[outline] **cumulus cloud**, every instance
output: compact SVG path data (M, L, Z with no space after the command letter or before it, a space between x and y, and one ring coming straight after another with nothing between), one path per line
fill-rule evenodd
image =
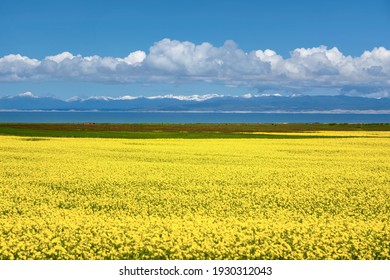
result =
M40 61L23 56L19 54L13 55L15 54L11 54L0 58L0 81L20 81L24 80L33 79L37 76L37 68L40 64Z
M141 65L144 60L145 60L146 56L145 52L141 51L136 51L132 53L131 53L126 57L123 60L119 59L119 61L123 61L127 63L129 65Z
M72 60L74 57L71 53L67 52L63 52L63 53L58 54L54 56L48 56L47 55L46 60L50 60L56 62L56 63L60 63L64 61L66 59Z
M204 43L197 45L190 42L186 42L172 41L168 39L164 39L150 48L150 52L146 60L146 66L150 69L157 70L156 72L160 75L170 79L174 78L188 80L217 81L223 81L227 83L232 83L250 80L263 74L268 73L270 69L269 64L257 59L254 53L246 53L237 47L235 43L231 41L226 41L224 45L220 47L215 47L208 43Z
M169 39L164 39L151 46L148 53L141 50L134 51L124 58L76 55L65 52L39 60L16 54L11 54L0 58L0 81L5 82L71 80L104 83L151 83L155 82L184 83L199 81L214 83L222 83L228 86L244 86L262 89L287 90L333 89L345 93L347 88L350 92L364 93L359 89L370 87L370 91L363 94L374 96L388 96L390 91L390 51L382 47L363 52L361 56L355 57L344 55L336 47L330 48L323 46L311 48L299 48L291 51L290 57L285 58L270 49L246 52L238 47L233 41L226 41L224 45L218 47L206 42L198 45L187 41L183 42Z

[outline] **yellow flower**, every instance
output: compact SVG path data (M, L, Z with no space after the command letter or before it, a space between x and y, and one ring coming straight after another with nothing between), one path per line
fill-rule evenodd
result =
M266 259L389 259L390 203L390 143L389 132L318 132L317 135L340 136L354 136L350 138L264 139L142 139L138 140L49 138L45 141L24 141L23 137L0 136L0 259Z

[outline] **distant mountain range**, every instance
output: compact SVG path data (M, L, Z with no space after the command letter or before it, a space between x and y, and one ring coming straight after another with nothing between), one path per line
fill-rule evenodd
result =
M176 96L172 95L149 97L139 97L125 96L116 98L100 96L83 99L78 97L67 100L63 100L51 97L38 97L28 92L14 96L0 97L0 111L16 110L65 111L89 111L93 110L102 111L167 111L231 112L331 112L335 113L352 112L377 113L390 113L390 98L374 99L376 98L354 97L341 95L333 96L306 96L254 95L249 94L242 96L226 96L213 94L209 95Z

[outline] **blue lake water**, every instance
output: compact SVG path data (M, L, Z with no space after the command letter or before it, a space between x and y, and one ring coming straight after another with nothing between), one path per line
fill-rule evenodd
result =
M85 122L106 123L316 123L390 123L390 114L328 114L306 113L204 113L160 112L0 112L0 123L81 123Z

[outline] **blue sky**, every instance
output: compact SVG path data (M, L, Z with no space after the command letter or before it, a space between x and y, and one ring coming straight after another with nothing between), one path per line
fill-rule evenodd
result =
M73 1L41 1L1 0L0 5L0 96L12 95L29 91L39 96L56 96L64 99L74 96L105 95L110 96L179 94L183 95L212 93L236 95L265 92L317 94L345 94L378 97L388 97L390 89L390 1L381 0L359 1L289 1L285 0L267 1L254 0L196 1L173 0L157 1Z

